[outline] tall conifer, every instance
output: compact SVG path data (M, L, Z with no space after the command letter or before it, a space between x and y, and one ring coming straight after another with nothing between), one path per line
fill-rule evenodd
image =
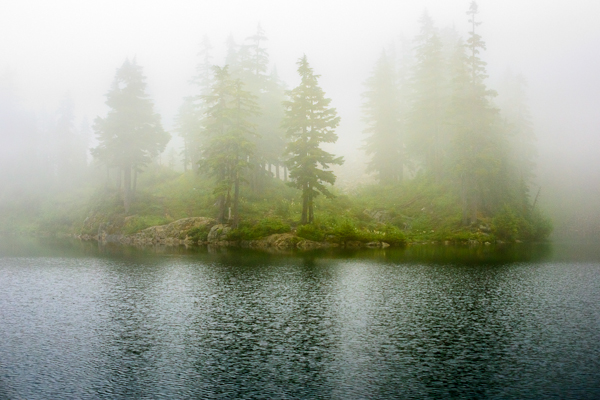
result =
M313 223L314 217L314 198L320 194L332 196L326 184L334 185L336 177L329 169L331 165L340 165L344 162L342 157L336 157L332 154L327 152L319 146L323 143L335 143L338 138L334 131L340 122L335 108L329 107L331 99L325 98L325 94L318 84L319 75L315 75L308 63L305 55L297 63L301 82L299 86L287 93L291 100L284 102L285 112L283 123L289 140L285 152L288 156L287 163L290 173L291 185L302 190L302 209L301 224Z

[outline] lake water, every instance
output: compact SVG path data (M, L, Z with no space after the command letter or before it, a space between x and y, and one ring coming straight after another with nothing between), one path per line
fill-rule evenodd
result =
M96 244L65 241L27 242L3 238L0 245L0 399L280 399L513 398L600 399L600 251L597 246L547 244L483 247L418 246L400 249L273 254L240 250L99 248Z

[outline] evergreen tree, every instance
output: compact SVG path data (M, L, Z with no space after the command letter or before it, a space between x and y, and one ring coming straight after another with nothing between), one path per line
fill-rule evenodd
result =
M495 96L495 92L488 89L483 81L487 78L485 64L478 55L485 48L485 44L475 30L480 23L476 21L477 7L476 3L472 1L468 13L472 27L466 46L459 43L452 61L453 75L453 91L451 105L451 123L454 131L452 139L453 157L452 164L461 192L463 215L462 220L465 225L476 222L480 211L492 213L498 205L505 190L506 154L506 147L499 128L498 110L492 106L490 99Z
M325 151L319 146L323 143L334 143L338 140L334 130L338 125L339 121L335 108L329 107L331 99L325 98L325 94L318 84L319 75L315 75L308 63L305 55L297 63L301 82L299 86L288 92L290 100L284 102L285 112L283 123L289 140L285 152L288 157L287 163L290 173L291 185L301 190L303 203L301 224L313 223L314 217L314 198L320 194L332 196L325 184L334 184L336 177L329 169L330 165L339 165L343 164L343 159Z
M106 104L111 108L105 118L97 117L93 127L99 143L92 151L94 156L109 167L116 167L119 172L119 179L123 176L123 199L126 212L128 212L136 184L137 173L155 157L165 149L170 137L163 129L160 122L160 116L154 112L153 102L147 97L145 80L141 67L127 59L117 71L111 88L107 95Z
M404 157L404 144L402 138L402 124L398 99L398 93L393 64L383 52L378 61L372 76L366 82L367 91L363 95L365 100L363 106L364 118L368 125L364 132L369 135L365 141L364 149L371 158L368 164L367 171L377 173L379 182L383 184L401 183L403 177Z
M198 106L194 101L193 97L184 98L184 100L175 118L175 129L179 135L183 140L183 148L181 152L184 171L188 171L188 165L193 167L200 157L201 127L201 119L198 114Z
M535 135L531 116L527 101L526 90L527 82L521 74L516 75L508 71L502 80L500 97L501 113L509 147L511 184L515 189L515 199L518 203L520 209L526 212L529 207L529 187L533 181L536 155L535 146Z
M258 113L255 96L243 89L243 84L241 80L232 78L226 66L222 68L214 66L214 81L210 94L204 97L207 104L205 132L207 136L206 145L203 149L200 166L216 179L216 186L214 192L217 196L219 208L218 219L221 223L226 221L225 212L232 206L233 216L233 227L236 227L239 221L238 209L240 186L244 173L250 166L249 160L253 157L254 147L252 137L256 135L254 125L249 121L250 117Z
M283 164L282 157L286 142L284 137L285 133L281 125L284 114L283 102L285 99L285 88L283 83L279 78L275 68L265 82L265 87L259 97L259 102L261 109L261 115L257 120L257 128L260 135L257 144L260 150L262 159L270 166L272 164L275 166L276 178L280 179L280 166Z
M188 166L194 167L200 158L200 154L203 135L202 130L203 125L202 121L206 112L203 97L207 95L210 91L212 80L211 46L209 38L205 35L202 40L200 52L198 54L200 61L196 68L196 74L190 81L196 88L196 94L192 96L185 98L175 119L176 129L183 140L183 148L181 153L183 161L184 172L188 170Z
M415 41L415 60L411 80L411 88L410 109L408 115L409 138L408 142L410 151L419 158L427 172L432 175L439 183L442 179L445 165L445 152L447 147L448 135L445 122L445 117L448 99L445 78L445 64L442 53L442 43L429 15L425 12L421 19L421 30Z

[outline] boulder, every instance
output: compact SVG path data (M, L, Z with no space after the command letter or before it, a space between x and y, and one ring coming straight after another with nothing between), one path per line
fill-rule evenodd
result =
M231 230L231 227L225 224L217 224L212 227L208 234L207 241L211 243L218 242L222 242L227 240L227 237Z

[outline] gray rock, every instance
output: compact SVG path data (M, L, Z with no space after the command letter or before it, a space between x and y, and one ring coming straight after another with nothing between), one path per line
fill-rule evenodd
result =
M232 228L225 224L218 224L213 226L209 232L207 240L209 242L221 242L226 240L228 235Z

